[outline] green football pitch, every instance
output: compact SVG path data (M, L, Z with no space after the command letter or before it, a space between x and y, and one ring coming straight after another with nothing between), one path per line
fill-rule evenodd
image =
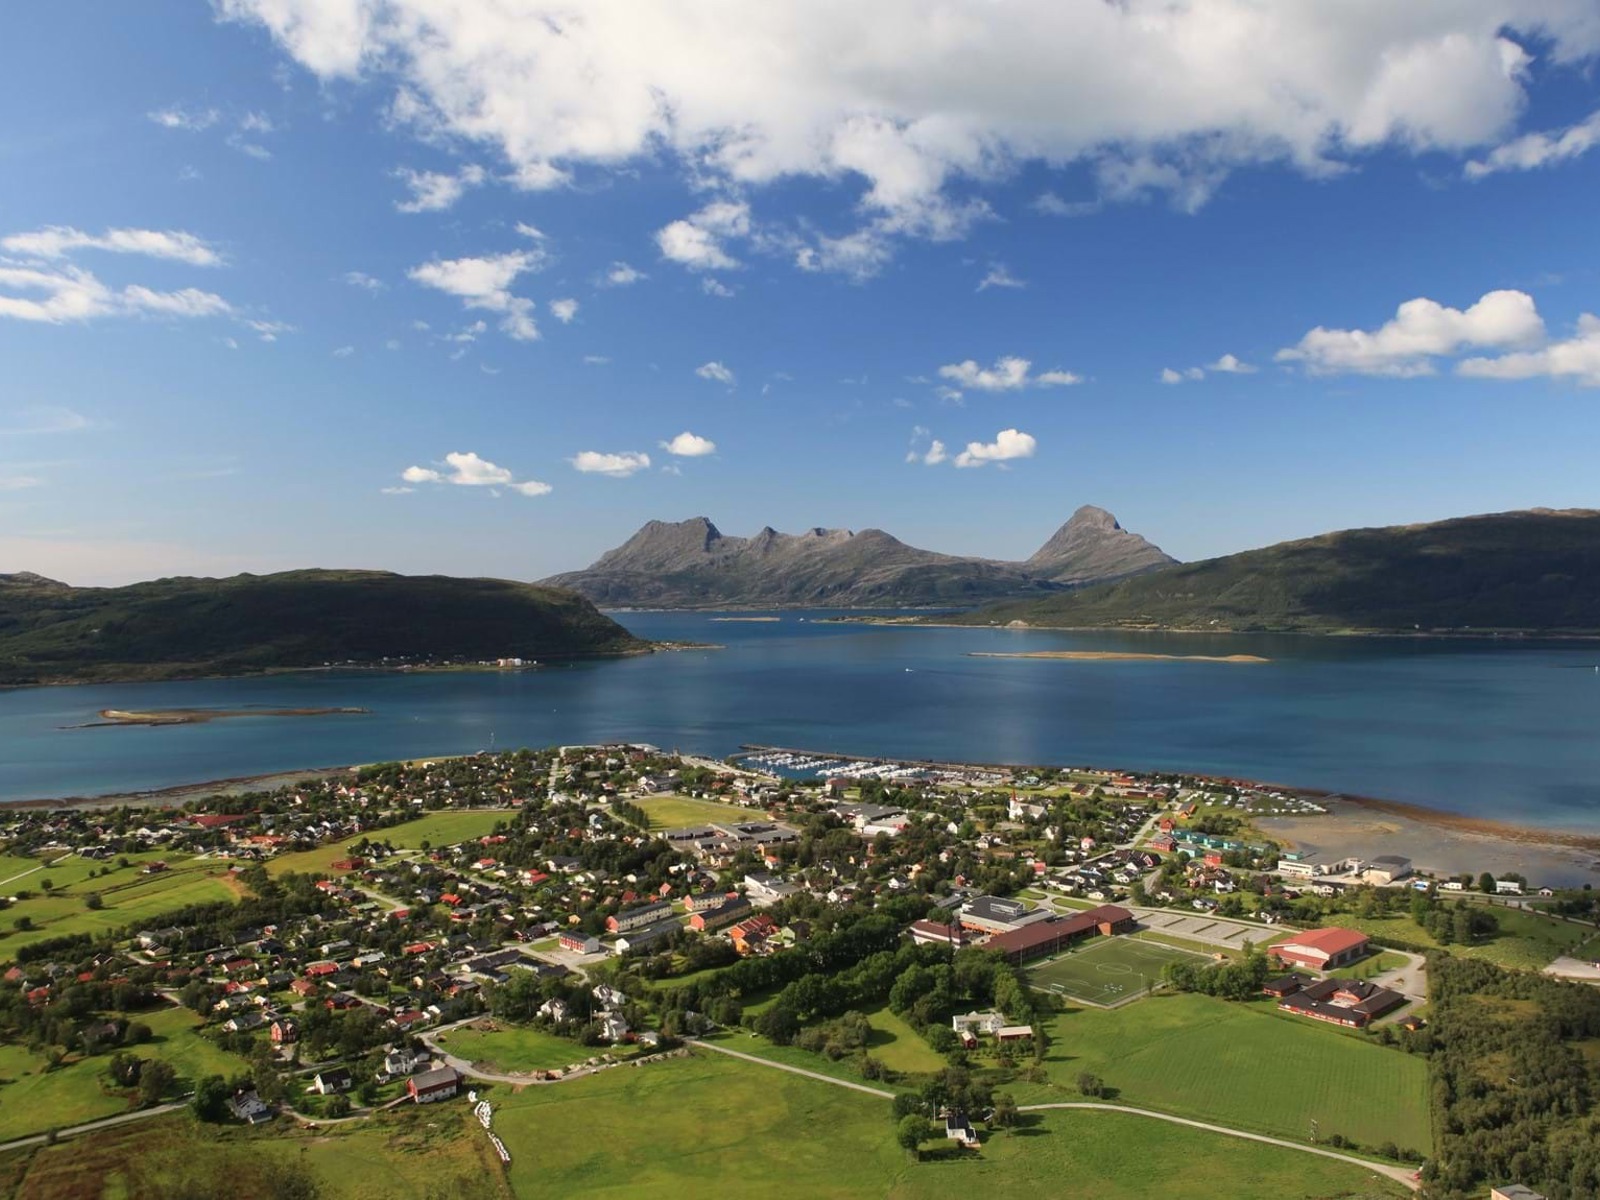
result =
M1194 956L1187 952L1158 943L1125 937L1109 937L1092 941L1083 947L1031 967L1027 973L1031 986L1076 1000L1102 1006L1111 1006L1142 996L1159 982L1163 966L1168 962Z

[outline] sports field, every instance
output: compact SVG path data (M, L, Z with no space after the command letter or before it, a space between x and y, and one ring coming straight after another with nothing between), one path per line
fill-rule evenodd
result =
M1027 973L1032 986L1079 1002L1111 1007L1147 993L1159 980L1164 964L1175 960L1195 957L1184 951L1158 943L1123 937L1096 939L1085 946L1030 968Z
M640 798L637 802L649 816L651 830L700 826L713 822L734 822L765 818L764 812L715 801L709 801L670 794Z

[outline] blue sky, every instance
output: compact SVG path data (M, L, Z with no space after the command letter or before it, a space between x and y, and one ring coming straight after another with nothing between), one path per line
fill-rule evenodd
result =
M1193 559L1334 529L1532 506L1595 506L1600 406L1600 239L1600 13L1590 0L1416 0L1412 3L1127 0L1125 4L681 0L659 5L413 0L166 0L126 6L63 0L7 14L0 96L0 566L89 583L318 565L534 578L584 565L648 519L708 515L726 531L878 526L933 550L1024 558L1080 503L1099 503L1179 557Z

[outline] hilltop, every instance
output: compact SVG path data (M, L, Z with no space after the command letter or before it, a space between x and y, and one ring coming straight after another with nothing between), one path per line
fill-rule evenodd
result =
M726 536L705 516L679 522L652 521L586 569L550 577L544 584L570 588L601 604L616 607L899 607L972 605L1004 598L1048 595L1085 582L1121 578L1173 563L1172 559L1143 538L1124 530L1109 512L1089 506L1079 509L1030 560L1020 563L950 555L912 547L881 530L810 529L800 534L784 534L767 527L751 537Z
M245 574L224 579L171 578L114 588L78 588L30 574L0 575L0 684L149 679L244 673L338 663L378 664L386 659L416 662L474 661L504 657L547 659L633 651L646 646L580 596L551 588L503 580L400 575L376 571L303 570L263 576Z
M1437 523L1341 531L1165 569L1157 573L1030 602L995 605L956 619L976 624L1020 622L1037 626L1336 632L1498 631L1584 633L1600 632L1600 511L1539 509L1452 519Z

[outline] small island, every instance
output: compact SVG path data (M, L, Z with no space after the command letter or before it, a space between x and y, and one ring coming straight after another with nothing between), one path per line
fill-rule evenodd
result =
M370 713L369 709L361 707L309 707L278 709L243 708L239 709L184 708L149 710L102 709L98 714L101 720L69 728L85 728L138 725L143 726L157 726L203 724L214 720L241 717L311 717L337 715L362 715Z
M1020 652L968 652L967 656L985 658L1093 661L1168 661L1257 664L1269 663L1271 659L1265 657L1245 654L1223 655L1181 655L1124 651L1041 650Z

